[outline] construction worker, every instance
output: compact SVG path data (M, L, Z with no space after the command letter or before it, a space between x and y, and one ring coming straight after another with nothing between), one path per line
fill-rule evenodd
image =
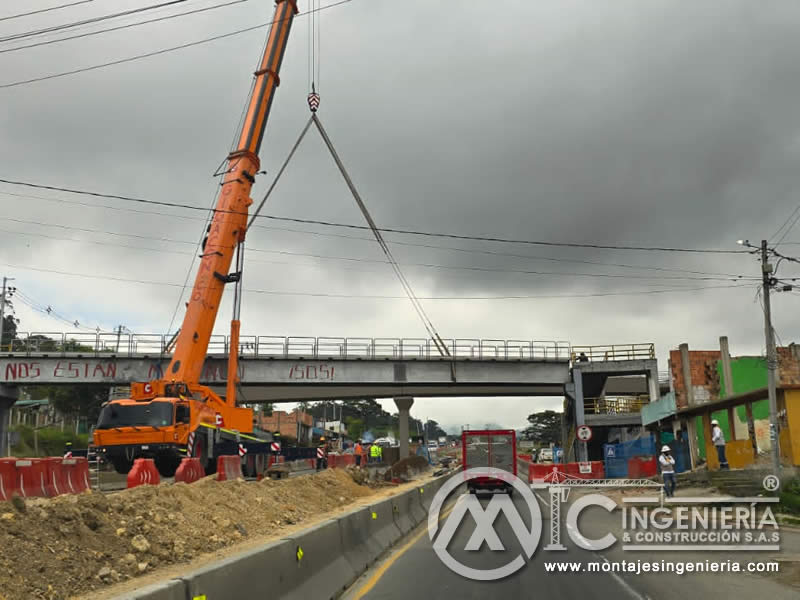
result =
M380 448L377 444L373 443L370 448L370 462L375 463L380 462L380 456L381 452Z
M361 440L357 440L354 449L355 464L357 467L361 465L362 451Z
M66 442L65 447L64 454L63 458L68 459L73 457L72 448L72 442Z
M664 485L664 489L667 497L673 497L676 485L675 464L675 460L671 453L671 449L668 445L664 445L661 450L661 454L659 458Z
M730 469L726 459L725 446L725 440L724 435L718 421L715 419L711 421L712 429L712 442L716 448L717 453L720 466L720 469Z

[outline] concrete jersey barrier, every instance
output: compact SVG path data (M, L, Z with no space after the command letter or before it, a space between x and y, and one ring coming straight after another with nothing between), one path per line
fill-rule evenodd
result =
M296 534L213 564L174 579L119 596L114 600L182 600L200 598L207 600L251 600L255 598L290 600L321 600L334 598L352 583L401 538L427 519L427 507L448 476L444 476L401 494L349 512L333 520L326 521Z

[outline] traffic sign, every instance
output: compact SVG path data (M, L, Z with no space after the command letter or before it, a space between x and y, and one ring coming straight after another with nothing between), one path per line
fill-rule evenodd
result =
M587 442L592 439L592 431L590 427L586 425L582 425L577 428L576 433L577 437L580 441Z
M217 427L224 427L224 421L223 417L220 413L216 413L215 418L215 423Z
M279 442L271 442L271 451L274 452L280 452L281 446Z

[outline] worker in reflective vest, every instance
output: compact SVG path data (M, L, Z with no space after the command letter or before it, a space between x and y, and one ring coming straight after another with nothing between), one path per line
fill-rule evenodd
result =
M370 451L370 462L375 463L380 462L381 458L381 447L377 444L372 444Z

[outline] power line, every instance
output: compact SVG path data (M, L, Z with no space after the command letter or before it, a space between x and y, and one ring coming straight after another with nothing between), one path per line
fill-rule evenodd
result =
M445 265L433 263L400 262L399 265L435 269L455 270L473 272L492 272L531 275L576 277L589 277L638 280L708 281L756 280L761 278L740 275L695 277L683 276L644 276L635 274L585 273L577 272L545 271L452 265ZM131 237L162 242L177 243L197 246L197 243L186 240L181 240L87 228L82 228L0 216L0 219L27 225L34 225L116 236ZM56 240L83 243L184 255L194 255L195 253L141 246L121 245L109 242L59 237L28 231L12 231L0 229L0 232L24 236L33 236ZM281 250L262 249L248 247L248 252L269 253L318 259L360 263L391 264L388 260L309 253ZM265 262L255 259L250 259L256 262ZM276 263L280 264L298 264L296 263Z
M739 275L721 272L664 267L649 265L636 265L624 263L596 261L494 251L490 250L441 245L419 243L396 240L388 240L390 244L411 247L452 251L462 253L479 254L491 256L519 258L527 260L591 265L662 272L671 272L724 277L725 278L739 277ZM154 211L136 209L83 202L64 199L13 193L0 191L0 194L16 197L27 198L79 206L159 216L206 222L205 218ZM369 242L375 243L374 237L368 237L264 225L253 224L252 227L265 230L286 232L298 234Z
M82 329L97 332L105 331L99 325L93 328L89 326L81 324L78 319L70 319L61 314L53 308L51 304L42 303L32 298L18 288L14 297L30 308L45 315L63 323L69 324L77 329Z
M80 0L73 2L59 5L51 7L13 15L4 17L0 17L0 22L19 18L48 12L62 9L92 2L95 0Z
M749 254L748 250L733 250L624 245L611 245L595 243L555 242L468 235L394 228L378 228L379 232L453 239L542 246L618 250L651 251L678 253L721 254ZM53 186L11 180L0 178L0 183L22 186L125 201L193 210L207 211L207 208L194 205L153 200ZM258 215L259 218L290 222L360 230L372 230L369 226L351 224L328 221L277 216L273 215ZM216 211L227 213L236 213L236 211Z
M232 0L232 1L203 8L191 10L128 24L84 33L56 39L43 41L7 49L0 50L0 54L15 52L21 50L63 42L97 35L109 32L117 31L163 21L213 10L249 1L250 0Z
M512 295L490 296L420 296L420 300L442 300L451 301L476 300L548 299L588 298L686 292L717 289L750 288L747 284L730 284L714 286L701 286L690 288L671 288L652 290L628 290L617 292L552 295ZM81 273L5 263L0 263L4 266L9 268L106 281L112 281L172 287L181 287L181 284L166 282L125 278L116 276ZM365 299L408 300L406 296L341 294L333 293L251 289L244 289L248 293L287 296L320 297L333 298Z
M53 26L0 37L0 42L7 42L64 30L117 18L166 7L187 2L189 0L170 0L158 4L141 7L73 22Z
M242 34L248 32L258 30L274 22L268 22L211 37L166 48L125 58L62 72L4 84L0 84L0 89L15 87L90 71L132 62L143 59L161 55ZM320 11L346 4L354 0L338 0L340 1L323 6L315 10ZM295 16L300 17L314 12L313 10L300 13Z

